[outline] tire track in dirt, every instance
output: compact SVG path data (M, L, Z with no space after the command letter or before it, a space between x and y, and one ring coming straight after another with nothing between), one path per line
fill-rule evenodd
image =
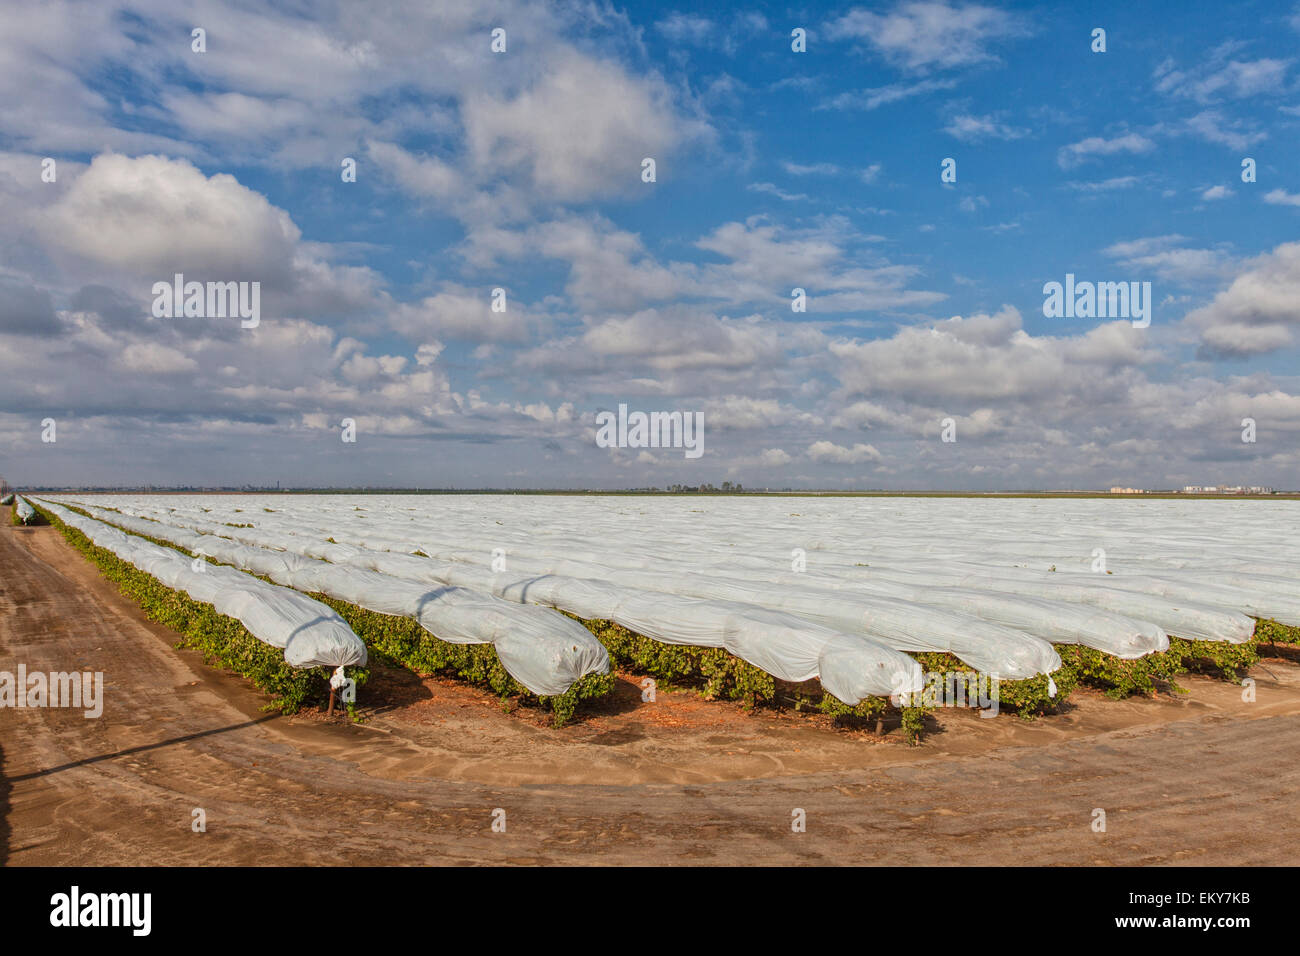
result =
M1014 732L1017 745L947 753L981 727L945 717L947 732L919 751L880 747L879 765L743 780L698 783L602 782L600 756L645 746L645 740L601 746L575 738L542 743L534 727L511 731L571 779L575 762L591 761L591 784L495 783L439 777L400 724L369 727L295 720L259 712L263 698L237 678L207 668L194 653L174 649L175 635L150 622L50 528L0 530L0 670L93 670L105 673L105 713L96 721L68 709L0 710L0 861L11 865L110 864L760 863L955 864L1110 863L1287 864L1300 832L1300 667L1269 662L1278 682L1259 672L1258 710L1189 708L1149 702L1113 705L1150 715L1133 725L1095 733L1070 720ZM511 718L471 712L460 724L420 732L448 752L476 721L496 734ZM776 732L756 721L752 733L777 753L755 765L784 764ZM206 810L208 833L191 832L191 810ZM676 740L707 752L710 730ZM495 807L507 809L507 833L490 832ZM792 809L807 811L807 833L791 833ZM1092 809L1107 810L1107 833L1091 832Z

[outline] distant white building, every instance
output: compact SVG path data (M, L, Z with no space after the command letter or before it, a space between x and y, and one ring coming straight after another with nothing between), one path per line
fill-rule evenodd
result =
M1262 486L1236 486L1222 485L1204 486L1188 485L1183 488L1183 493L1194 494L1198 493L1211 494L1248 494L1253 495L1274 494L1274 488Z

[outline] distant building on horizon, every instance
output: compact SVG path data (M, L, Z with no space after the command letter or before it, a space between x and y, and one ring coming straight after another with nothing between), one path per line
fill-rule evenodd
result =
M1182 493L1193 494L1240 494L1259 495L1274 494L1275 490L1271 487L1261 486L1238 486L1218 485L1208 486L1188 485L1183 488Z

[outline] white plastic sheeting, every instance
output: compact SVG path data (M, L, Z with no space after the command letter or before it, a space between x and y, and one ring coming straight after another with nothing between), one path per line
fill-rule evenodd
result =
M47 501L41 503L63 521L87 536L94 543L170 587L184 592L196 601L212 604L217 612L239 620L257 640L283 650L285 662L294 667L364 665L368 659L365 645L335 611L289 588L277 587L230 568L209 564L136 537Z
M3 496L0 500L0 506L9 506L13 504L14 499L14 495L11 493Z
M775 582L722 577L717 570L680 575L604 567L603 578L626 586L638 581L645 586L696 596L747 603L781 610L846 631L860 630L894 648L911 651L949 651L983 672L1016 680L1060 668L1059 656L1046 642L1083 643L1128 659L1168 648L1167 634L1158 626L1101 610L1064 607L1028 598L952 588L890 586L882 583L848 587L830 578L804 578L797 587L773 587ZM566 559L555 563L516 557L513 563L519 570L534 573L561 571L591 576L603 574L600 564Z
M36 513L33 507L21 496L16 499L16 505L17 515L24 525L30 524L36 517Z
M701 600L588 580L550 575L523 577L460 564L437 565L422 557L362 550L286 536L280 542L293 551L273 551L218 536L219 529L239 534L248 530L208 524L205 533L83 506L108 522L206 554L297 588L325 593L380 612L412 616L435 635L460 642L492 641L511 675L539 693L559 693L560 682L609 664L604 648L583 626L546 608L561 608L586 619L611 619L645 636L666 643L721 648L779 678L796 682L819 678L825 690L846 703L856 704L865 696L917 692L924 686L920 665L902 653L864 637L840 632L786 613L732 602ZM312 553L332 555L332 563L311 558ZM259 542L275 537L260 531ZM443 585L430 590L427 582Z
M975 565L930 566L913 570L897 568L875 569L868 574L868 583L888 582L921 587L942 586L1021 595L1046 600L1054 609L1063 604L1083 604L1105 608L1141 622L1149 621L1170 633L1186 639L1238 643L1250 640L1256 623L1248 615L1235 611L1226 611L1204 603L1183 601L1176 603L1157 595L1111 587L1092 586L1090 582L1076 583L1073 577L1020 569L1008 569L1000 573L991 573Z
M634 589L776 611L904 648L953 650L969 662L997 654L1008 633L1037 642L1080 642L1129 656L1163 647L1162 633L1200 640L1247 641L1254 629L1250 614L1300 626L1300 501L1265 501L753 497L415 496L114 496L112 503L170 523L185 523L261 547L284 548L344 563L378 551L400 558L420 548L443 578L484 584L496 554L504 559L509 579L524 583L543 576L600 583L622 594ZM969 646L955 645L944 630L960 622ZM577 584L567 583L551 598L578 602ZM872 619L870 632L864 602L899 616Z
M522 606L461 587L430 586L370 570L347 568L312 558L245 545L227 539L86 506L93 515L129 531L154 537L302 591L323 594L380 613L413 618L426 630L443 641L461 644L492 644L508 674L536 695L563 695L579 678L592 673L609 673L610 663L606 649L585 627L553 611L535 606Z
M806 584L799 588L774 588L769 584L713 578L697 574L678 576L637 571L634 575L590 562L568 561L559 563L573 575L549 574L550 565L518 558L515 565L524 575L494 575L473 567L469 560L487 553L443 552L426 545L426 554L456 562L442 567L396 555L380 566L369 549L323 541L326 531L292 515L275 514L259 519L260 530L190 521L205 532L296 551L332 561L379 568L387 573L462 584L517 599L545 603L581 616L613 619L639 633L667 642L723 646L755 664L763 657L757 647L790 639L771 624L770 612L779 612L848 636L859 636L897 651L951 652L979 671L1010 680L1052 673L1061 666L1059 655L1044 638L974 615L968 607L958 612L892 596L835 592ZM1109 648L1132 656L1168 645L1163 632L1154 627L1128 621L1107 638ZM733 635L730 645L714 644L723 619L734 622L745 613L754 620L747 628L725 632ZM804 656L794 650L784 668L769 671L784 678ZM898 672L898 663L876 667L884 675ZM368 533L367 544L394 543ZM1135 653L1128 642L1131 631L1140 647ZM172 513L159 520L180 521ZM686 597L724 605L719 608ZM1103 614L1074 615L1102 619Z

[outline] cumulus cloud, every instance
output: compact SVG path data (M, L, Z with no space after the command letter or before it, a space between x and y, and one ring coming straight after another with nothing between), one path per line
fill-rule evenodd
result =
M1282 188L1278 188L1269 191L1264 197L1264 202L1275 205L1287 205L1300 207L1300 194L1293 194Z
M511 300L510 291L506 290L505 311L492 311L493 294L490 288L474 290L458 284L448 284L443 290L416 303L404 303L395 307L389 317L392 326L414 343L422 343L431 338L486 343L520 343L529 340L538 323L521 302Z
M974 406L1010 405L1027 411L1075 401L1112 401L1119 384L1135 367L1148 361L1139 332L1123 321L1085 330L1063 328L1060 337L1032 336L1025 331L1019 311L1008 306L995 313L953 318L923 326L902 328L893 337L864 342L833 341L828 349L838 362L837 373L845 399L864 398L869 404L855 407L865 422L898 422L904 420L883 411L882 406L909 416L926 415L947 407L952 414Z
M302 235L288 215L226 173L206 176L187 160L151 155L134 158L113 154L98 155L47 214L44 233L51 246L116 270L161 277L175 271L205 272L217 276L282 276L291 270L295 248Z
M951 295L959 308L1022 299L1021 279L1001 287L948 260L945 230L997 232L1012 257L1038 223L1024 188L938 195L946 208L1005 209L1003 223L953 222L869 233L861 193L914 188L905 168L886 183L871 149L802 154L752 122L748 87L725 72L687 73L708 54L766 50L777 28L761 15L684 12L645 22L608 5L494 3L494 19L509 26L510 56L490 55L481 10L396 0L385 17L353 16L346 7L274 8L205 5L210 54L188 53L189 12L155 0L87 6L50 0L9 23L0 44L0 122L10 148L0 159L0 432L17 461L39 463L48 481L157 480L381 483L633 483L644 466L690 484L760 472L766 484L849 482L862 473L908 485L1061 484L1187 470L1197 461L1240 461L1228 422L1258 415L1262 435L1300 435L1300 404L1292 378L1259 363L1218 381L1183 348L1194 341L1203 360L1260 356L1295 346L1297 283L1293 246L1242 262L1253 233L1195 241L1164 227L1086 234L1113 268L1158 279L1159 327L1135 331L1128 322L1046 321L1009 307L946 320L931 315ZM902 73L855 82L824 73L776 81L822 109L894 110L890 122L1009 54L1028 26L1021 16L975 3L908 2L852 10L809 32L857 48ZM1293 64L1227 44L1193 67L1163 66L1153 82L1192 115L1134 128L1108 126L1059 150L1060 167L1101 169L1129 156L1151 156L1157 139L1179 135L1238 150L1267 135L1245 100L1286 92ZM683 473L680 456L592 455L591 410L642 397L642 407L703 411L712 437L706 458ZM149 314L151 284L180 271L188 277L263 281L263 324L158 321ZM1035 110L1029 119L973 100L938 104L915 122L965 142L1010 141L1076 121ZM1162 171L1061 184L1097 205L1124 189L1138 210ZM50 457L28 426L51 412L78 442ZM1189 206L1234 195L1232 187L1184 185L1164 198ZM336 441L341 418L358 421L363 455ZM1267 459L1279 474L1297 473L1294 441ZM1261 199L1275 206L1300 206L1285 186L1267 185ZM38 181L44 155L60 155L58 182ZM358 183L339 183L341 157L358 159ZM659 160L659 184L639 181L644 156ZM957 445L937 442L943 418L958 422ZM807 313L790 312L792 288L806 290ZM505 286L508 311L491 312L490 293Z
M870 444L856 443L851 448L842 446L826 440L820 440L810 445L807 450L807 455L816 462L841 465L846 464L856 464L869 461L878 463L883 457L879 451Z
M486 92L467 95L463 115L468 152L477 173L488 176L521 171L538 192L563 202L640 188L641 160L649 155L662 164L682 140L685 132L673 112L668 86L645 78L635 80L618 66L575 55L556 63L531 87L510 98Z
M331 253L327 245L307 243L288 213L226 173L206 175L187 160L148 155L133 158L112 153L97 156L41 217L39 231L50 252L65 270L85 279L93 277L102 284L125 283L124 293L146 304L151 301L153 282L171 282L178 272L189 281L255 281L261 283L263 312L278 313L350 314L370 308L382 294L380 278L369 268L333 265L324 258Z
M635 362L659 371L702 370L712 368L747 368L762 364L775 364L781 361L782 350L775 330L756 318L734 318L706 314L681 306L667 309L646 309L625 317L610 318L594 323L571 343L560 342L547 349L547 364L570 362L583 361L573 354L572 345L576 345L587 360Z
M372 140L367 143L367 152L407 193L419 197L448 201L461 195L465 185L461 175L454 166L436 157L416 155L393 143Z
M764 449L760 454L757 462L761 467L768 468L780 468L789 464L793 459L791 455L779 448L772 448L770 449Z
M1293 346L1300 326L1300 243L1284 243L1268 253L1247 262L1228 287L1217 295L1212 302L1189 313L1185 322L1199 333L1203 351L1208 356L1241 357L1265 353Z

